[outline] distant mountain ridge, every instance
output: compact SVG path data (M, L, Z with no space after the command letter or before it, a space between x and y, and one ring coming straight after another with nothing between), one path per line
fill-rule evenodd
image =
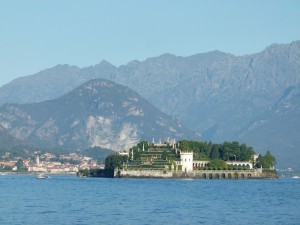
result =
M38 149L38 145L34 145L25 141L20 140L16 138L7 131L4 127L0 125L0 153L9 152L17 152L21 150L23 151L27 149Z
M6 150L10 148L14 147L14 145L16 142L19 143L21 142L12 136L13 135L8 134L8 133L0 124L0 148L2 149L6 149Z
M246 141L250 145L258 146L259 150L264 151L268 149L275 153L290 152L291 154L284 156L282 161L287 162L280 165L287 166L289 160L296 158L300 159L299 155L300 141L296 138L290 139L290 136L298 137L299 131L290 134L284 133L278 128L274 131L277 137L281 135L281 140L286 142L284 148L274 145L272 141L257 141L268 124L262 124L255 129L251 128L263 118L273 115L270 111L291 88L298 87L300 80L300 41L296 41L289 44L274 44L259 53L237 57L231 54L215 51L184 57L166 54L148 59L142 62L136 60L117 68L104 60L99 64L81 69L77 67L65 65L60 65L27 77L19 78L0 88L0 104L11 102L21 103L28 102L36 102L56 98L71 90L87 80L98 78L104 78L127 86L133 89L159 109L168 114L177 118L188 128L202 134L204 139L219 142L234 140ZM282 121L277 123L287 127L298 122L300 117L295 117L293 122L286 117L290 114L295 114L296 107L284 108L284 104L279 104L277 110L282 111L291 111L277 118ZM291 92L290 98L297 99L296 92ZM292 149L289 145L296 146ZM295 99L294 103L299 104ZM294 143L289 143L291 139Z
M6 128L9 133L20 140L26 140L44 147L72 149L85 149L97 146L117 151L126 150L142 140L149 140L169 137L178 139L189 138L199 139L199 137L179 124L169 116L162 113L145 100L140 97L137 93L127 87L116 84L110 81L97 79L93 80L87 82L65 95L57 99L41 102L21 105L9 104L0 107L0 125Z
M244 132L238 135L239 140L249 143L253 143L253 146L259 149L281 149L276 151L276 156L280 164L285 166L286 168L290 167L299 169L298 164L299 166L300 155L299 146L300 134L299 130L300 124L300 85L289 88L284 94L273 106L253 122L248 125Z

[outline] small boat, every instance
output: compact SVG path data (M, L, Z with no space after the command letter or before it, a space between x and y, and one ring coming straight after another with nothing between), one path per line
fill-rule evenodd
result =
M299 176L294 176L291 178L295 179L299 179Z
M49 176L44 174L45 173L41 173L37 175L37 179L49 179L50 177Z

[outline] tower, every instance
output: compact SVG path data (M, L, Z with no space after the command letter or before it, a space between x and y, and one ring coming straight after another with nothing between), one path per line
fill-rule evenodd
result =
M173 142L172 146L174 150L175 148L176 150L176 141L174 137Z
M193 171L193 152L182 152L181 150L180 155L181 163L182 167L182 171L189 172L189 171Z

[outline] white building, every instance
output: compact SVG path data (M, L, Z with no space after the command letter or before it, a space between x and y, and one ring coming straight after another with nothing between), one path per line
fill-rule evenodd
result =
M189 172L189 171L193 171L193 152L180 152L180 163L182 166L182 171Z

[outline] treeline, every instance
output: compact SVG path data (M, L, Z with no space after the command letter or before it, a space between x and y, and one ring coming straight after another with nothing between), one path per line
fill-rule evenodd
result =
M114 169L112 168L108 169L81 169L77 172L77 176L82 177L100 177L113 178L114 176Z
M226 161L250 161L255 153L252 147L245 146L247 145L245 144L241 144L237 141L233 142L225 142L222 144L214 144L211 142L203 142L183 140L179 142L179 146L182 150L187 151L192 151L194 154L194 159L197 160L209 160L218 159Z

